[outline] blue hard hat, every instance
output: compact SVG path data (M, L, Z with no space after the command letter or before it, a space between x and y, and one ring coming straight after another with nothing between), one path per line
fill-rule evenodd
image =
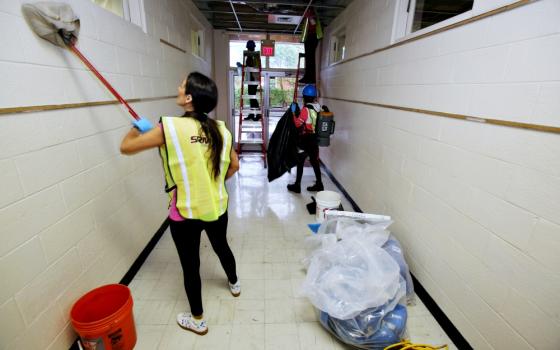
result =
M303 96L312 97L317 97L317 91L315 86L310 84L308 85L306 85L303 90L302 93Z
M254 49L256 46L255 42L252 40L248 40L246 44L246 48L249 49Z

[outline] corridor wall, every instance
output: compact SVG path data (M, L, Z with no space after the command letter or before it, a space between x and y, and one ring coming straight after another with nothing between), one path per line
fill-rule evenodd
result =
M465 24L413 41L398 43L416 36L394 37L401 1L355 0L329 27L323 40L321 83L322 102L335 113L337 128L329 148L321 148L321 159L364 211L391 215L395 221L393 232L404 244L413 273L474 349L557 349L560 342L560 272L560 143L560 103L560 21L560 2L553 0L531 2L474 0L474 9L461 17ZM345 34L346 58L339 63L331 62L332 39ZM548 126L551 133L525 129L521 125ZM514 122L511 127L480 122L486 119ZM475 17L505 6L502 10L479 20ZM451 118L435 115L430 112L442 112Z
M69 324L69 311L74 301L85 292L100 285L119 281L166 218L167 201L159 157L156 150L129 157L119 155L120 140L131 126L128 114L118 105L93 106L87 103L109 101L114 99L73 54L36 37L27 26L20 11L21 1L0 1L0 75L2 79L0 98L0 280L0 349L67 349L76 338ZM145 15L145 29L107 11L88 0L67 1L82 20L79 47L124 97L136 101L132 105L139 114L156 122L161 115L181 114L174 101L179 84L192 69L212 76L212 28L189 0L143 0ZM204 44L197 56L192 54L191 29L204 33ZM80 108L61 108L66 104L79 104ZM15 111L27 113L6 113L8 107Z

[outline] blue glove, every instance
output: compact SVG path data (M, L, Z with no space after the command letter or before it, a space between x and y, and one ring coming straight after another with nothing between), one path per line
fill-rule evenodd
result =
M291 105L291 109L292 113L295 113L298 106L299 105L295 102L292 102Z
M141 118L138 120L136 120L132 122L133 126L137 129L142 133L144 133L149 131L154 128L153 124L147 119L145 118Z

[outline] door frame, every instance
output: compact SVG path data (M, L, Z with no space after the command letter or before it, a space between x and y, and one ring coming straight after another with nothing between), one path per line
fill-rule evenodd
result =
M266 133L264 138L267 145L269 140L270 112L271 107L270 104L270 82L271 78L291 76L295 76L296 71L291 69L286 69L282 70L278 69L268 70L263 69L261 72L261 76L263 80L262 87L263 98L262 103L263 117L266 123L265 128ZM230 113L229 120L231 127L231 132L234 133L234 142L237 143L237 139L238 131L237 133L239 115L238 106L235 106L235 77L239 76L239 73L237 69L231 69L228 71L229 77L228 91L229 97L229 109ZM246 145L245 148L251 150L251 145ZM260 147L255 147L255 151L258 151Z

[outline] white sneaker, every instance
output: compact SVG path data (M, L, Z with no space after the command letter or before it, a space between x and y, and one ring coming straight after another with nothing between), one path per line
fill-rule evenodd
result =
M239 278L235 284L232 284L228 282L231 294L235 297L237 297L239 296L241 291L241 286Z
M203 319L195 319L191 313L184 312L177 315L177 322L180 327L186 330L188 330L200 335L205 335L208 331L207 322Z

